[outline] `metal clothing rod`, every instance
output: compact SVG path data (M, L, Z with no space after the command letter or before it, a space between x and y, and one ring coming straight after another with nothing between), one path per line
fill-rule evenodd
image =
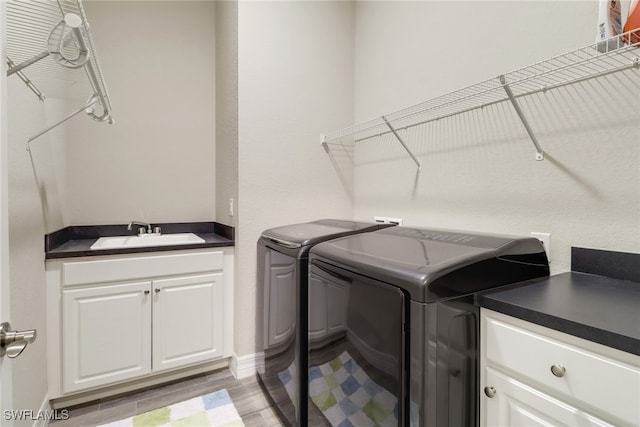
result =
M16 65L12 67L7 70L7 77L45 58L49 56L51 54L47 51L45 51L38 55L37 55L29 60L25 61L20 64Z
M16 74L25 84L38 98L40 101L44 101L45 97L42 93L32 81L21 71L15 71ZM7 56L7 64L10 68L15 66L12 60Z
M536 151L536 160L540 161L544 159L544 154L539 144L535 135L530 127L528 122L525 116L513 94L508 84L504 75L500 75L499 80L503 87L508 97L517 113L527 132L535 147Z
M53 129L80 113L93 106L98 102L98 98L94 94L90 99L84 106L77 110L73 112L61 120L54 124L48 127L35 135L29 138L27 142L27 151L31 150L30 149L29 143L38 138Z
M421 165L419 162L410 150L396 131L391 125L385 117L386 116L381 116L382 119L390 130L398 140L418 167L418 172L421 172Z

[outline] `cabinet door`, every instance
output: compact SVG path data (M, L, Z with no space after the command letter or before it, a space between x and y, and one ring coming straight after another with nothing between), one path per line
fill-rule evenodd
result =
M151 281L133 283L63 290L63 392L70 392L133 378L147 374L151 371L151 298L149 294Z
M491 399L481 389L481 427L527 427L544 426L548 427L573 426L613 426L604 421L542 393L538 390L490 368L486 368L486 386L495 389L495 394Z
M223 352L223 273L217 273L153 281L154 298L153 317L153 371L158 372L208 360L222 356Z

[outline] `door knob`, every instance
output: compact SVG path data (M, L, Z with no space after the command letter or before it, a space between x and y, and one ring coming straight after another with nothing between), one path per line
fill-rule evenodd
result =
M35 341L37 334L37 330L13 331L12 332L10 323L6 322L0 323L0 358L6 354L9 358L14 358L20 355L27 345Z

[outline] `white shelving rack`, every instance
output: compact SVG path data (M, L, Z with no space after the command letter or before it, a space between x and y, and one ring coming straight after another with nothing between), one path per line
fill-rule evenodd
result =
M358 142L391 133L396 137L420 170L420 163L399 135L398 131L483 107L507 101L511 102L534 145L536 160L544 160L544 153L518 102L519 98L633 68L640 68L640 28L627 33L556 56L499 76L391 113L341 129L321 135L321 143L326 147L328 142L347 139Z
M82 0L8 0L6 6L7 56L6 60L8 65L7 76L17 75L40 100L44 101L45 95L53 98L82 100L82 107L28 139L29 142L61 124L72 117L84 111L95 120L113 122L111 114L112 105L97 55Z

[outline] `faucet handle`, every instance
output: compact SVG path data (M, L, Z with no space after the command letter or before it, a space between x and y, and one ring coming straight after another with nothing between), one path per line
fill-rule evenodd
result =
M155 234L159 234L157 235L161 234L161 227L157 226L155 227L154 228L154 229L153 233Z

